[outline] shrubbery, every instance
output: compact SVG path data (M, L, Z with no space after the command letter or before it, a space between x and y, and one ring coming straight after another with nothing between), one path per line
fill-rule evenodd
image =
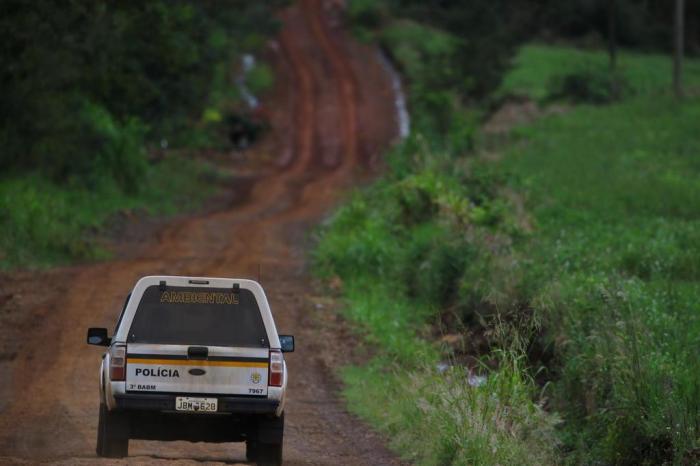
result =
M472 375L464 367L453 367L442 373L428 366L412 370L394 370L383 360L375 360L366 368L348 368L342 373L349 386L346 395L351 408L375 423L392 436L391 444L406 457L421 464L440 466L447 465L488 465L493 464L542 465L555 463L558 444L554 429L557 419L545 413L541 406L532 403L532 399L537 397L532 381L525 376L523 361L513 357L513 353L507 351L500 363L500 370L492 372L483 385L473 388L467 382Z
M0 180L0 267L27 267L51 265L72 261L104 258L108 254L100 245L98 234L104 231L104 223L117 212L126 210L135 213L148 214L152 213L171 214L194 207L213 192L212 184L205 179L213 176L209 168L198 162L179 157L169 157L158 164L138 173L138 183L134 188L125 190L114 178L108 176L98 177L102 172L96 172L90 179L91 187L84 186L87 179L80 177L59 185L39 173Z
M442 106L453 104L452 99L471 100L485 97L498 86L504 72L508 69L511 57L526 31L527 21L534 10L532 1L526 0L483 0L468 2L427 2L419 0L351 0L348 6L348 13L358 36L366 40L379 38L396 57L401 66L423 67L422 80L412 83L416 98L427 99L432 106L431 110L439 114ZM410 79L416 78L412 71L406 71Z
M608 69L601 69L590 67L586 67L579 70L556 76L550 79L548 100L567 100L573 103L605 104L620 100L630 94L629 85L624 75L618 72L612 72Z
M700 230L697 219L700 189L697 183L700 107L696 98L681 105L663 93L668 87L668 57L621 53L622 93L615 95L605 67L605 53L531 46L520 55L518 68L508 75L500 93L525 95L545 103L552 92L575 102L611 103L606 106L581 106L514 130L513 144L500 148L501 155L479 154L473 115L454 105L414 118L415 134L395 151L383 178L340 209L322 231L314 262L321 276L340 278L345 315L361 327L376 356L365 366L344 371L350 407L389 433L398 448L420 464L695 464L700 446L700 392L698 292ZM413 43L412 38L433 30L411 25L409 38L396 31L387 42L409 81L413 106L432 92L451 91L422 76L421 64L432 59L426 38ZM691 60L686 65L688 86L700 83L700 64ZM466 388L473 373L487 374L486 386ZM597 65L579 72L582 55ZM444 114L447 122L462 114L458 124L439 125ZM553 86L552 76L568 76ZM497 388L499 379L510 382Z
M679 105L669 97L648 94L608 107L581 107L562 117L545 119L526 130L528 144L512 148L502 162L502 169L518 174L540 228L525 251L529 261L524 278L529 285L528 300L548 330L546 337L557 358L552 366L552 406L566 419L564 437L577 462L602 461L613 464L684 464L697 448L700 411L696 398L700 385L700 366L695 356L699 350L700 318L697 313L700 275L699 251L700 231L697 214L700 185L694 181L699 167L693 154L700 153L700 140L693 127L700 116L700 102L694 101Z
M428 152L414 139L394 151L390 172L374 186L356 196L333 216L321 232L321 239L314 257L317 272L325 277L338 277L343 284L344 314L363 329L362 333L376 356L367 367L349 369L343 374L348 385L347 396L353 408L390 432L396 447L420 464L540 464L553 462L557 444L554 428L557 419L543 412L535 384L530 376L526 347L494 336L492 343L500 349L472 355L485 361L470 368L460 367L465 348L447 348L433 342L430 334L484 331L497 323L496 302L488 294L495 288L489 284L480 299L465 291L474 289L474 278L488 280L493 277L483 265L489 264L493 248L500 248L499 258L511 255L513 238L521 236L509 202L497 194L498 176L482 163L472 163L453 152ZM471 388L468 381L478 373L487 376L485 385ZM503 322L498 327L520 326L520 322ZM444 373L437 369L440 361L446 361Z
M98 256L88 232L121 208L154 206L162 208L173 206L168 199L179 195L163 191L161 176L172 177L173 184L193 199L202 199L197 190L209 192L196 178L205 169L187 161L188 171L177 174L169 163L152 168L147 161L147 148L157 146L231 147L225 127L229 115L235 110L236 96L230 69L239 53L259 51L268 35L276 30L276 21L271 11L283 1L253 2L238 0L227 2L223 9L219 2L179 0L175 1L123 2L72 0L66 3L9 0L2 3L0 18L0 88L0 147L0 266L24 266ZM263 64L249 78L256 92L271 84L271 72Z
M562 78L566 76L576 76L575 80L585 89L584 95L591 95L590 88L598 95L609 95L613 77L610 73L607 55L601 51L571 47L530 44L523 46L515 57L513 70L506 75L501 86L496 93L496 97L500 98L511 95L527 97L541 103L549 103L552 92L561 89ZM672 85L670 69L672 65L670 56L657 54L647 54L625 50L618 58L616 78L622 81L621 88L621 98L638 95L661 94L670 90ZM700 85L700 60L686 60L684 79L689 89L698 89ZM587 77L593 78L593 83L582 81Z
M274 31L276 24L270 12L279 2L253 3L235 0L222 9L216 2L158 1L142 3L72 0L68 6L45 2L34 4L10 0L3 3L0 24L0 40L3 44L0 59L5 65L0 72L3 99L0 103L0 142L4 145L0 160L0 170L22 172L40 169L58 182L92 173L97 165L105 169L104 177L119 176L119 172L126 172L124 183L135 186L129 179L143 167L137 156L141 150L133 145L139 138L159 143L162 138L172 140L198 120L206 107L222 103L210 101L210 96L222 97L221 87L231 88L231 79L224 79L235 55L259 47L265 35ZM129 143L135 151L130 156L114 153L126 150ZM123 148L104 145L105 137Z

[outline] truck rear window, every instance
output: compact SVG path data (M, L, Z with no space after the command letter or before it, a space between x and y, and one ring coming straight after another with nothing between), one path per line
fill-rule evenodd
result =
M235 295L232 289L184 287L169 287L162 291L158 285L147 287L139 304L127 336L127 342L134 343L249 347L270 347L258 304L251 290L241 289Z

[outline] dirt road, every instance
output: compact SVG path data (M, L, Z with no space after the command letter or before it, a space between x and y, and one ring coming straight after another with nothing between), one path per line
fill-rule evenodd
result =
M290 378L285 445L285 464L371 465L399 463L368 428L344 411L332 373L330 348L343 350L343 340L327 344L324 337L340 338L339 334L318 327L310 297L312 293L306 268L310 229L328 212L339 196L368 172L369 161L386 148L396 133L391 84L373 50L350 40L330 11L318 0L305 0L281 13L284 26L273 54L279 83L266 105L275 132L263 146L277 154L275 163L248 188L231 207L195 217L180 219L137 241L112 261L37 274L27 273L13 275L0 294L0 464L200 464L204 462L243 462L245 449L239 444L204 444L131 441L129 460L99 460L95 455L98 400L97 372L101 350L83 344L87 326L113 327L126 293L140 276L151 274L174 274L257 278L259 267L281 332L296 334L298 350L288 358Z

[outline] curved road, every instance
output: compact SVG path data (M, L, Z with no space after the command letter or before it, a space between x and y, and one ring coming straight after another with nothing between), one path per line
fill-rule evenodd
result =
M97 372L101 350L84 344L84 334L88 326L113 326L126 293L140 276L151 274L173 274L256 278L259 269L281 332L296 334L298 351L288 357L290 381L285 442L285 464L354 465L400 464L375 434L344 410L332 372L335 361L344 360L332 351L343 351L343 332L318 324L327 317L309 299L313 293L306 269L309 232L346 190L367 176L369 165L396 135L391 82L378 61L376 51L352 41L339 27L335 13L318 0L304 0L279 14L284 25L272 54L279 79L277 87L266 104L275 132L262 146L278 155L272 168L259 175L234 206L207 214L178 220L139 241L140 245L109 262L60 269L44 274L15 274L0 295L0 370L0 464L187 464L244 462L243 444L199 444L183 442L130 441L130 458L123 460L100 460L94 454L98 403Z

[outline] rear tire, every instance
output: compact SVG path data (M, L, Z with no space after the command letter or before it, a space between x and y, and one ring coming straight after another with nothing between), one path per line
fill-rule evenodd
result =
M104 403L100 403L100 407L97 434L97 443L96 452L98 456L110 458L120 458L128 456L129 430L129 422L128 415L123 412L110 412Z

